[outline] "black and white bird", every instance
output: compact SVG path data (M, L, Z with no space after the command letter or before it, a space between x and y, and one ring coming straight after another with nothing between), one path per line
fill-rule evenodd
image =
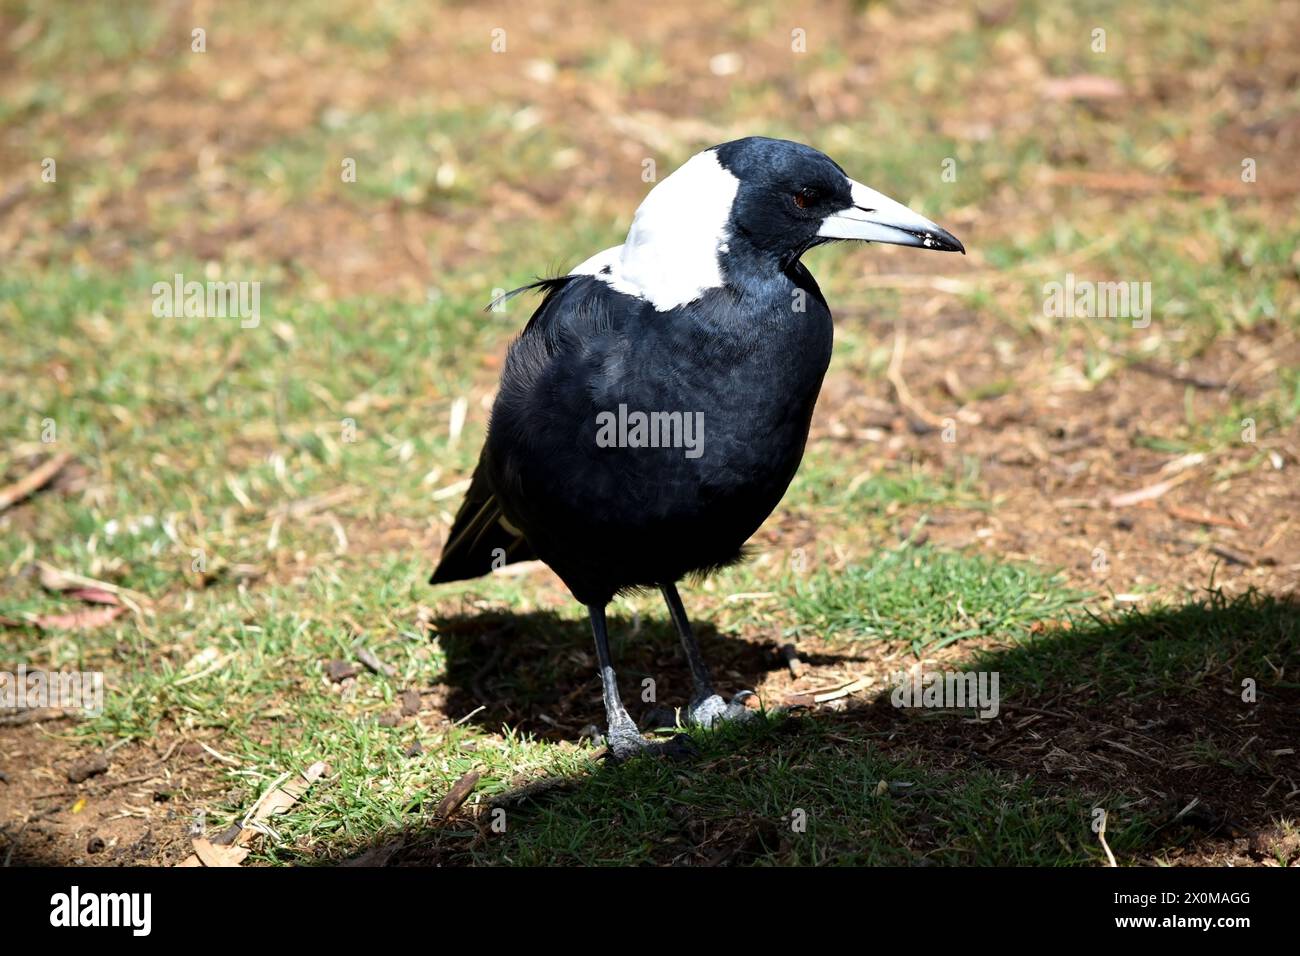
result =
M652 189L638 209L624 244L598 253L566 275L523 287L544 290L543 301L509 351L481 457L431 583L481 576L504 563L541 558L589 611L602 683L609 749L617 759L664 746L644 739L621 701L607 639L605 607L618 592L660 588L685 651L695 688L685 714L703 727L748 714L740 695L727 703L715 691L675 585L679 578L730 566L785 493L802 459L812 414L832 350L832 315L813 277L799 259L814 246L837 240L862 240L965 253L960 241L936 224L848 176L839 165L813 147L753 136L701 151Z

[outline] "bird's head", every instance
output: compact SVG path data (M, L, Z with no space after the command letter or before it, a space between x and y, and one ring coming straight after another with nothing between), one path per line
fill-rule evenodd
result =
M713 151L721 168L738 180L727 227L735 235L742 236L759 249L784 260L796 258L810 247L834 240L858 240L919 247L933 250L966 252L961 242L946 230L898 202L850 178L841 167L824 154L804 144L753 136L714 147Z
M810 247L837 240L857 240L914 246L942 251L965 251L962 243L949 232L897 202L852 179L830 158L811 147L788 141L749 136L698 153L652 189L638 209L624 245L590 259L574 271L600 275L619 289L649 300L659 311L675 308L727 283L739 288L754 280L760 282L790 268Z

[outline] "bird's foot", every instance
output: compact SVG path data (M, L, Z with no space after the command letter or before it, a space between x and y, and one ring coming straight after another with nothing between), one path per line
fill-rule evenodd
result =
M605 740L609 755L614 761L620 763L639 755L645 755L663 757L675 760L688 758L696 754L697 750L688 736L684 734L678 734L665 740L652 740L643 736L630 720L625 724L611 726L606 736Z
M753 718L756 714L744 702L749 698L755 696L753 691L741 691L729 703L716 693L705 697L693 699L687 709L687 719L691 724L704 728L711 728L727 722L742 722Z

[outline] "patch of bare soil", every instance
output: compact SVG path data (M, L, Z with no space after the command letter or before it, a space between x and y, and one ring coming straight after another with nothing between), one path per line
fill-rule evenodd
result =
M888 382L832 373L818 407L812 439L842 443L846 455L920 462L933 473L950 474L977 462L979 487L992 506L987 512L965 508L938 509L923 534L944 545L985 548L999 556L1062 569L1073 585L1118 595L1120 603L1182 600L1212 583L1233 595L1250 587L1285 594L1300 580L1300 430L1235 421L1233 409L1260 393L1260 382L1276 370L1300 363L1300 345L1292 335L1263 332L1215 342L1202 356L1177 368L1151 364L1116 368L1100 382L1089 382L1081 372L1083 356L1062 372L1058 355L969 322L938 319L906 323L908 345L899 370L912 402L904 406ZM1205 453L1160 450L1160 442L1188 435L1188 413L1199 422L1228 423L1242 439ZM981 399L982 389L1001 393Z
M86 865L97 866L172 865L190 853L190 828L205 810L221 799L225 789L218 781L218 759L197 742L174 737L144 743L134 742L101 750L60 734L66 722L49 722L0 729L0 865Z
M978 765L1005 769L1043 789L1097 796L1119 791L1122 800L1101 805L1115 819L1139 811L1157 819L1160 858L1182 865L1300 864L1300 852L1277 821L1296 816L1295 781L1299 767L1290 730L1300 710L1300 695L1292 690L1271 694L1268 702L1248 705L1223 692L1200 689L1138 701L1126 696L1092 700L1082 706L1057 698L1011 706L996 726L980 720L930 720L893 707L883 697L874 704L870 720L883 752L904 747L912 759L956 772ZM1125 862L1155 864L1155 855L1145 854ZM844 714L831 721L860 721L855 714Z

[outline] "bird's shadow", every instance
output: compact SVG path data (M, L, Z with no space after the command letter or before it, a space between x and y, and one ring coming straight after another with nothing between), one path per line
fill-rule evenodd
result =
M432 623L445 658L446 715L495 734L505 727L546 740L576 740L593 726L603 729L604 715L592 633L587 621L563 617L551 611L526 612L494 611L437 617ZM693 687L677 635L665 613L663 619L614 615L609 620L611 651L625 707L643 725L660 724L669 710L686 705ZM704 657L713 675L716 689L725 696L760 685L767 673L787 667L778 640L738 640L723 635L711 624L703 622L693 625ZM852 653L800 653L804 662L812 666L858 660Z
M704 753L681 768L653 759L494 788L475 809L445 820L426 811L355 846L323 847L320 862L359 858L371 865L461 864L490 861L554 863L614 859L703 864L774 860L1074 864L1103 860L1094 822L1100 807L1109 815L1110 848L1130 863L1176 854L1178 859L1205 862L1236 852L1267 863L1293 842L1288 787L1297 774L1292 730L1300 716L1300 691L1291 675L1300 664L1300 600L1256 595L1231 600L1221 597L1119 618L1089 618L1045 629L1032 639L975 652L957 667L1001 673L1002 709L996 719L980 720L970 712L899 709L888 688L835 712L761 721L695 737ZM538 612L449 617L437 623L447 658L448 710L495 732L505 725L554 740L574 740L584 724L601 719L599 690L585 622ZM685 699L690 683L668 622L619 619L613 628L625 697L651 677L660 701ZM763 673L783 665L776 642L728 640L704 624L698 634L723 689L759 684ZM836 821L842 829L809 842L790 829L790 806L804 807L813 821ZM1006 824L1017 838L988 841L986 827ZM814 663L854 659L830 651ZM497 833L498 809L506 808L508 827Z

